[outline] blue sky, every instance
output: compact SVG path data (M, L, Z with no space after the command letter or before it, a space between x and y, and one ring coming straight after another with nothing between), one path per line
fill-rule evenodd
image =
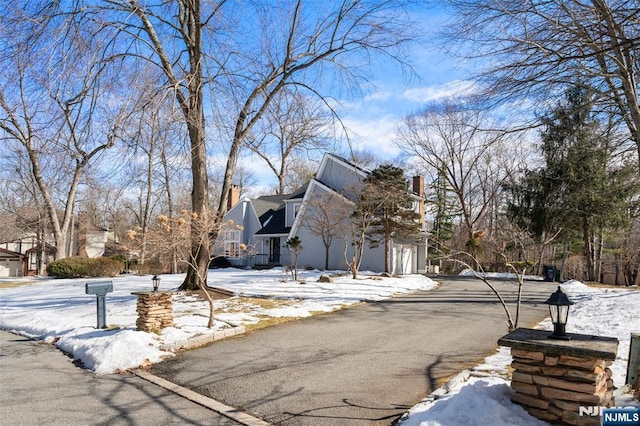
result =
M398 125L406 115L418 111L428 102L453 96L457 93L469 93L472 89L472 84L467 80L472 71L466 64L448 56L438 48L433 36L438 27L443 24L447 18L442 9L434 8L424 10L412 16L418 21L424 39L412 47L406 59L413 65L415 75L408 77L399 66L389 59L378 58L378 62L371 67L372 74L369 83L360 87L363 96L356 98L338 98L343 112L341 118L349 129L353 148L373 152L384 161L392 161L401 153L393 142ZM262 188L275 185L276 180L266 167L251 167ZM342 152L347 152L345 145Z

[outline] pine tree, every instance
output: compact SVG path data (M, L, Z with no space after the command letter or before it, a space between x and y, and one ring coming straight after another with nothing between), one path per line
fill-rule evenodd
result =
M298 259L300 254L303 249L302 242L298 236L294 236L287 240L285 244L291 255L291 271L293 280L297 280L298 263Z
M587 279L595 280L599 277L598 264L604 229L617 229L625 224L626 213L631 197L637 193L637 185L631 164L614 164L613 159L615 148L592 110L591 93L588 88L578 85L567 90L565 103L556 106L542 120L545 129L541 132L541 148L545 164L541 169L527 172L521 182L509 188L513 199L508 207L509 216L518 224L523 225L535 236L539 238L550 232L562 232L565 240L578 237L582 240Z
M446 179L444 172L440 169L434 181L431 185L431 190L432 196L425 200L426 210L433 214L433 223L430 238L431 241L428 248L430 257L442 257L447 255L449 251L447 244L453 236L453 220L455 216L455 204L453 201L450 186Z
M361 193L371 198L366 202L378 206L375 210L369 233L367 239L371 248L375 248L384 243L385 263L385 272L391 272L389 261L390 246L392 240L400 241L412 239L415 234L420 231L419 214L412 208L415 200L408 188L408 183L401 168L390 165L382 165L370 172L364 181L366 189Z

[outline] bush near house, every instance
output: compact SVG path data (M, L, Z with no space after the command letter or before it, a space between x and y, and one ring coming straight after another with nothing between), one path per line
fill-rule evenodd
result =
M125 265L122 261L110 258L105 258L104 257L100 258L90 259L87 272L88 276L95 277L113 277L119 275L123 270Z
M100 258L70 257L51 262L47 267L47 274L52 277L61 278L99 277L112 277L117 275L124 269L124 262L115 259L105 258Z
M150 259L146 260L144 264L135 264L130 267L136 270L139 275L152 274L161 274L163 271L163 266L159 259Z
M76 278L86 276L88 269L88 261L91 259L79 257L70 257L68 258L60 259L50 263L47 266L47 274L50 276L60 278Z

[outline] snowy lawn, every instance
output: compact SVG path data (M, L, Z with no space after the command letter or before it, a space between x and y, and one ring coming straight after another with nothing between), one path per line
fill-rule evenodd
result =
M299 278L304 282L285 281L282 270L248 271L234 269L210 270L208 282L211 286L224 288L243 296L215 301L216 321L213 329L207 329L208 304L194 296L175 294L173 303L175 326L166 329L160 334L142 332L135 329L136 314L136 298L131 292L151 290L151 276L125 276L112 279L115 291L106 296L108 330L97 330L95 295L85 295L85 280L58 280L22 279L24 285L6 288L0 283L0 328L52 343L81 361L85 367L98 373L109 373L159 361L174 354L164 348L173 343L239 325L249 326L281 317L306 317L318 312L332 311L360 301L384 299L396 294L433 288L436 283L421 275L386 278L364 275L356 281L344 275L334 278L334 283L317 283L320 271L304 271ZM530 416L519 406L512 403L508 367L511 361L508 348L500 347L496 353L474 368L470 378L453 383L444 395L418 404L410 410L403 425L447 425L458 424L491 425L538 425L546 424ZM576 281L563 284L562 288L575 302L571 309L567 329L569 333L597 334L616 337L620 340L617 360L613 363L614 383L619 386L625 381L630 332L640 332L640 290L590 288ZM176 290L184 275L162 275L160 290ZM630 398L617 398L616 405L632 405ZM551 329L551 321L545 320L538 327ZM260 297L259 301L250 297Z

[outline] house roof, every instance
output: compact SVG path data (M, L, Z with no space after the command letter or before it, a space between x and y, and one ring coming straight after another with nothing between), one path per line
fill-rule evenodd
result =
M17 257L21 259L25 257L23 254L9 250L1 248L0 249L0 255L6 255L2 257L6 257L7 255L13 257Z
M45 242L44 244L44 248L46 253L51 253L51 254L55 253L56 249L54 245ZM37 245L27 250L26 253L35 253L41 250L42 244L37 244Z
M302 199L304 196L308 188L309 184L308 182L307 184L306 184L299 188L291 194L289 195L288 199Z
M364 174L367 174L371 171L366 168L362 167L347 159L341 156L337 155L333 153L325 153L325 156L332 157L357 170Z
M290 227L285 227L285 211L284 207L277 210L270 210L260 217L260 221L263 226L256 234L260 235L273 234L288 234Z
M286 205L286 201L303 198L308 186L308 184L299 188L291 194L262 196L251 200L254 209L262 227L256 234L260 235L279 234L288 234L291 228L285 226Z

